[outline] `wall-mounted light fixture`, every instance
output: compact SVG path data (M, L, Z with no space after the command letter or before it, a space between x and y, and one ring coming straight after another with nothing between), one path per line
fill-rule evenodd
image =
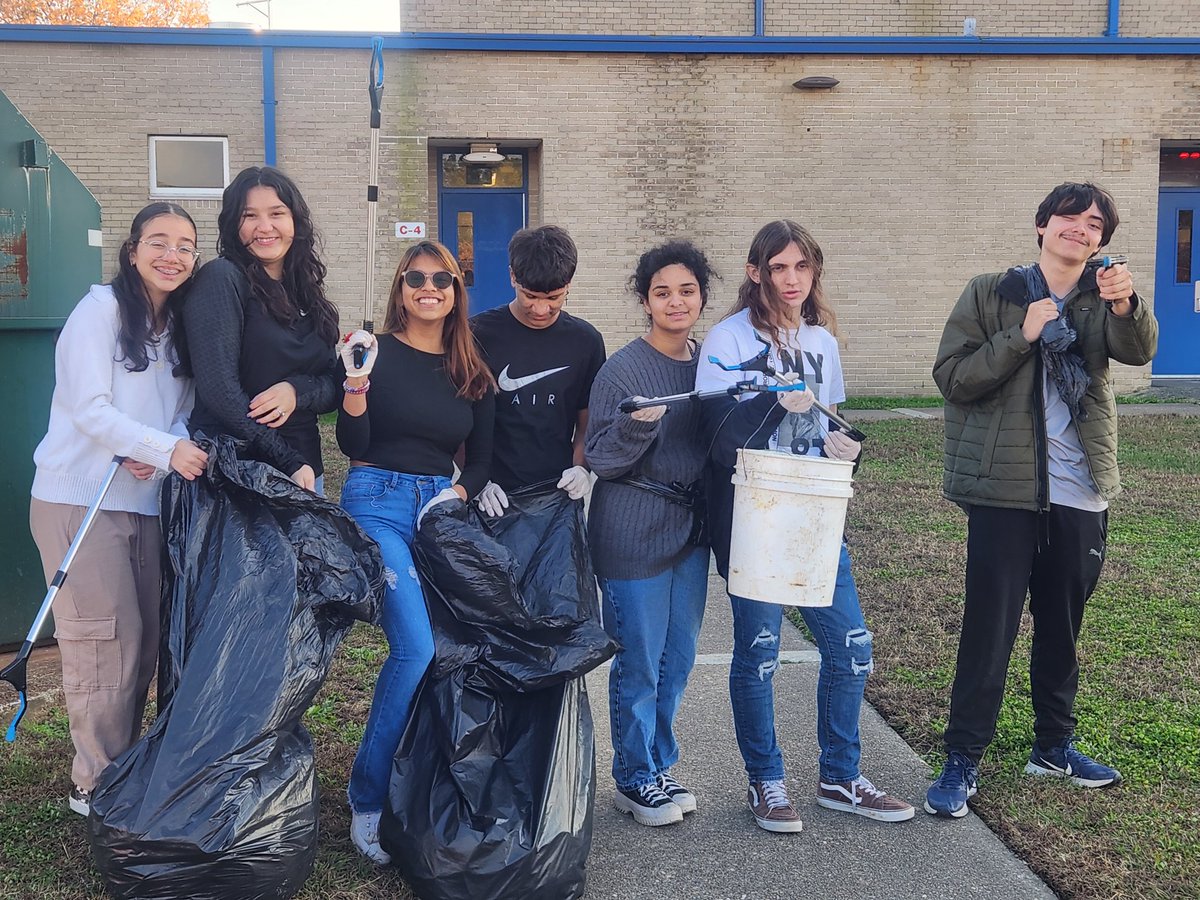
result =
M794 88L800 90L830 89L840 84L839 80L831 76L807 76L793 83Z
M498 151L498 145L494 143L471 143L468 152L462 156L463 161L469 164L487 166L498 166L503 162L505 157Z

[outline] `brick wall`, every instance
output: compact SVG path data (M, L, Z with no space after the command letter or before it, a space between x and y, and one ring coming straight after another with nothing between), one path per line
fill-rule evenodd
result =
M1120 0L1120 35L1131 37L1135 36L1194 37L1200 35L1200 2L1189 0L1177 3L1164 0Z
M1129 254L1139 291L1152 298L1159 140L1200 140L1200 60L1145 58L912 58L667 56L389 52L381 156L376 321L403 245L390 233L395 220L437 221L431 141L488 137L531 145L532 219L567 225L582 250L570 307L599 326L612 351L641 332L641 313L623 287L639 252L668 237L689 236L708 251L725 278L715 288L705 325L727 308L736 291L750 238L765 221L787 215L809 226L827 253L826 288L839 314L849 390L853 393L933 393L929 369L946 314L970 276L1036 258L1032 214L1046 190L1064 179L1095 179L1115 192L1123 218L1112 249ZM146 136L152 132L229 134L233 171L261 158L259 54L250 50L9 44L0 55L0 84L99 198L104 210L107 256L147 196ZM350 325L362 317L368 125L365 51L279 50L277 60L279 162L300 184L324 235L330 293ZM790 84L804 74L832 74L842 82L833 92L796 92ZM215 234L215 204L191 203L207 250ZM1145 383L1147 371L1120 373L1122 390ZM29 71L55 72L53 79L30 79ZM176 94L158 86L184 84Z
M1107 21L1107 0L1018 0L1014 2L981 4L971 0L793 0L767 0L765 7L765 34L773 36L844 35L917 35L944 36L963 35L964 18L976 19L976 34L989 37L1008 36L1101 36Z
M404 31L435 32L455 31L466 32L552 33L565 34L710 35L750 35L754 29L754 0L614 0L535 0L517 3L498 3L491 0L401 0L401 26Z

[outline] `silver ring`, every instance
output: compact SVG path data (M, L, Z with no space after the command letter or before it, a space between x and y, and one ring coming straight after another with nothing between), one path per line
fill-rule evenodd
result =
M281 408L276 408L275 411L277 417L282 417L284 414Z

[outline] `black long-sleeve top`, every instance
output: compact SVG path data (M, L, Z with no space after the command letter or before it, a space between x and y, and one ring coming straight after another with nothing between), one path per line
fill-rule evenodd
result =
M390 334L379 335L379 355L371 371L366 413L355 417L340 409L337 424L337 439L342 452L351 459L405 474L452 476L455 451L465 442L465 460L458 482L472 499L488 481L490 471L496 398L491 390L476 402L457 396L457 389L444 370L444 355L419 351Z
M313 316L300 316L288 326L271 317L264 304L252 295L249 280L237 265L221 257L203 266L184 307L183 320L195 379L196 403L188 425L192 432L225 433L248 441L250 454L290 476L307 462L318 476L323 473L317 415L335 409L340 395L339 386L344 373L334 350L317 335ZM297 407L283 426L274 430L247 417L251 397L284 380L296 389Z

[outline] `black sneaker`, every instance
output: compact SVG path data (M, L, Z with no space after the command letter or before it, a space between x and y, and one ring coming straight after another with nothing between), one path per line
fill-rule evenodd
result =
M677 823L683 821L683 812L659 786L656 782L651 782L636 789L626 791L618 789L614 798L614 805L617 810L629 814L640 824L653 827Z
M697 800L694 794L678 782L668 772L663 772L656 777L657 785L668 797L674 803L686 814L693 812L697 809Z
M69 808L78 814L85 817L89 816L90 812L90 800L91 792L83 790L73 784L68 799Z

